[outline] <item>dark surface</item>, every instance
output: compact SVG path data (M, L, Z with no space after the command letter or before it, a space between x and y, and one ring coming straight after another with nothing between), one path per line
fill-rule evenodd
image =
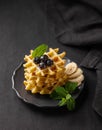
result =
M46 19L47 19L45 14L43 10L45 5L38 0L34 0L26 2L25 0L19 1L21 0L15 1L0 1L0 130L46 130L84 130L101 130L102 126L102 118L98 116L96 112L92 108L92 103L94 98L96 83L96 74L94 70L84 69L84 73L86 78L86 87L84 92L84 98L80 101L80 105L75 112L69 112L65 109L57 110L44 110L34 107L31 105L27 104L20 100L12 89L11 77L14 70L19 64L22 60L25 54L29 54L29 50L42 43L46 43L52 47L60 47L61 51L67 51L67 57L68 57L77 63L80 64L83 59L86 55L89 49L65 46L57 42L57 41L54 37L54 31L52 26L48 23Z
M89 2L86 0L73 0L69 1L57 0L56 1L52 1L48 2L47 7L47 12L50 24L52 21L53 25L55 34L55 38L57 39L59 43L64 45L67 46L74 46L84 48L90 49L88 53L81 63L81 66L83 66L88 69L93 69L96 71L97 75L97 81L95 94L93 102L93 108L102 118L102 84L101 86L102 82L102 11L100 8L101 5L102 7L102 1L100 0L99 0L97 4L97 0L90 0L90 2Z

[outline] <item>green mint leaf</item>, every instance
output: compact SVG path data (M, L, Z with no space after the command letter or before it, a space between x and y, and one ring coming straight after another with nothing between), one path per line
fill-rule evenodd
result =
M66 105L66 98L62 98L62 100L58 102L60 103L57 105L62 106Z
M71 95L69 92L70 91L68 91L63 87L60 86L56 87L54 91L50 94L50 97L56 100L60 100L59 101L58 105L61 106L67 105L68 110L71 111L75 109L75 100ZM71 93L72 91L72 87L71 89L67 88L69 86L65 87L69 90L70 90ZM71 85L73 86L72 83ZM74 89L73 88L73 90L74 90Z
M69 94L66 95L66 100L69 100L71 97L71 95Z
M50 97L57 100L58 99L66 98L67 92L64 88L64 87L59 86L57 87L56 87L54 91L50 94Z
M71 93L74 92L78 85L78 83L76 82L67 82L65 85L65 90L69 92L67 93Z
M35 57L40 57L41 56L47 51L48 47L46 44L42 44L38 46L38 47L33 50L32 55L33 59Z
M72 96L66 101L67 103L67 107L69 111L71 111L75 109L75 100Z
M56 92L57 91L53 91L50 95L50 97L56 100L61 99L63 98L59 96Z
M65 98L67 94L67 91L63 88L65 87L59 87L61 86L57 87L56 87L55 91L61 98Z

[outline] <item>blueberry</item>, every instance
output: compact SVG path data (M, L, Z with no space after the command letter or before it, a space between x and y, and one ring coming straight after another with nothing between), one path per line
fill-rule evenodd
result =
M53 63L54 62L50 59L49 58L46 62L47 67L48 66L51 66Z
M44 62L40 62L39 65L39 66L41 69L45 69L46 67L45 63Z
M40 57L35 57L34 59L34 63L39 64L40 62Z
M46 61L48 58L48 56L46 55L42 55L40 58L41 61L46 62Z

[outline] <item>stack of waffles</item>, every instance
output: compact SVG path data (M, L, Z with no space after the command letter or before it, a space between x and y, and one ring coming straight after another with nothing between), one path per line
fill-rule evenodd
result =
M49 94L58 86L64 85L67 79L67 75L65 73L65 68L66 60L64 58L66 53L64 52L63 52L59 54L58 55L59 48L54 49L50 48L49 47L49 51L45 53L52 61L53 59L53 65L48 67L44 69L40 69L37 64L35 64L33 60L35 60L32 57L32 50L30 51L30 55L25 55L24 61L25 59L26 63L22 66L24 66L24 77L25 75L24 85L26 86L25 88L26 90L30 90L32 93Z
M56 87L64 85L67 81L76 82L78 82L78 86L82 82L84 78L82 70L79 68L78 67L76 63L72 62L66 65L66 61L64 57L65 57L66 53L65 52L59 53L59 48L54 49L50 48L49 47L49 51L45 53L43 53L49 57L49 59L53 60L53 65L50 66L44 69L40 69L38 65L34 63L34 57L33 59L32 54L33 50L30 51L30 55L25 55L24 60L25 60L24 67L24 75L25 79L24 82L25 88L26 90L30 90L33 93L47 94L51 94L52 92Z

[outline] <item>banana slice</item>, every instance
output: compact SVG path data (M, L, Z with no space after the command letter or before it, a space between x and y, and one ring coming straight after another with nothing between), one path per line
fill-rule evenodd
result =
M82 82L80 82L79 81L78 86L81 85Z
M84 77L82 73L81 75L75 78L71 79L68 80L72 82L77 82L79 85L84 79Z
M74 73L77 69L77 64L74 62L72 62L68 64L64 67L66 68L65 73L68 75L70 75Z
M83 73L82 69L78 68L73 74L69 75L68 79L69 78L74 78L78 77Z

